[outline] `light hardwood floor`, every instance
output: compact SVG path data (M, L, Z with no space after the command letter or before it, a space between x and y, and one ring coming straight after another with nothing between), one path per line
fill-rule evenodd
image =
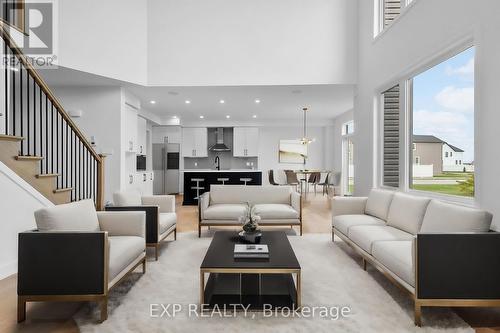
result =
M0 280L0 333L7 332L34 332L38 333L49 332L65 333L70 332L78 332L78 328L72 317L81 307L82 303L29 303L27 310L27 321L21 324L16 324L16 294L16 275ZM304 202L303 222L303 233L331 233L331 210L330 200L318 193L318 195L310 194ZM500 309L470 309L456 309L458 314L480 333L495 332L500 332ZM176 201L176 207L178 215L178 232L188 232L197 231L197 208L193 206L181 206L182 196L177 196Z

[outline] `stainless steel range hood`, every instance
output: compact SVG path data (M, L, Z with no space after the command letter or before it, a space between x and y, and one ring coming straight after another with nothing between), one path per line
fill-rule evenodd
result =
M217 136L216 143L208 149L211 151L220 152L231 151L231 149L224 144L224 131L222 127L218 128L217 127L216 134Z

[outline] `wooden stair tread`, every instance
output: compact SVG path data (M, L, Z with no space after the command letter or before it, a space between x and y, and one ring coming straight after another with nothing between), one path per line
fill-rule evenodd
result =
M38 178L44 178L57 177L60 175L56 173L57 174L39 174L35 176Z
M19 136L15 136L0 134L0 142L1 140L6 141L20 141L24 140L24 137Z
M22 160L29 161L27 160L37 161L45 159L43 158L45 157L35 156L26 156L20 155L15 157L17 161L18 160Z
M52 192L56 193L60 193L72 191L74 189L71 187L67 188L62 188L56 189Z

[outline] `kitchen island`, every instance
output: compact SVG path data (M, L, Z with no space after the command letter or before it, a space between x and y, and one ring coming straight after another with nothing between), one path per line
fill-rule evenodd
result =
M214 170L215 169L186 169L181 171L184 173L184 194L183 205L196 205L199 203L196 199L197 193L196 189L192 189L198 184L191 179L202 179L204 180L199 182L199 186L204 188L198 192L201 194L210 190L210 185L220 185L223 183L217 179L225 178L228 179L225 183L225 185L244 185L244 182L239 179L247 178L252 179L246 183L248 185L262 185L262 170L242 169Z

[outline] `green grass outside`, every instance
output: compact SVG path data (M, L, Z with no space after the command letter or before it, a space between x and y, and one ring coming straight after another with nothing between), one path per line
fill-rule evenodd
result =
M413 183L412 188L416 190L426 191L440 193L450 195L460 196L471 197L471 195L468 195L462 192L459 185L457 184L450 185L434 184L414 184Z
M438 178L443 179L441 178L452 179L466 179L472 175L473 175L473 173L467 172L443 172L442 174L436 175L433 177L431 178Z

